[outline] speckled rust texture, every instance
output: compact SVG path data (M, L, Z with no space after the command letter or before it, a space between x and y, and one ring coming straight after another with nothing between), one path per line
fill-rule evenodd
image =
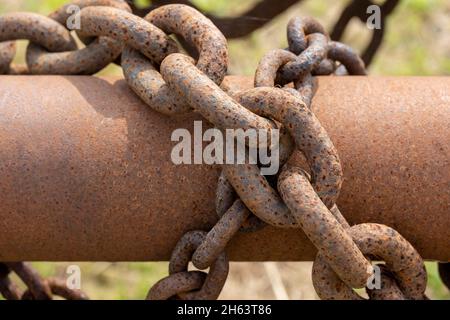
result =
M180 292L189 292L201 289L202 286L206 279L207 274L203 272L199 271L185 271L174 274L170 277L171 278L167 277L162 279L155 284L149 291L147 296L147 300L167 300L176 296Z
M318 33L314 33L307 36L308 46L298 57L296 61L289 62L281 68L280 73L280 77L284 83L288 83L294 80L299 78L300 75L303 76L310 72L314 69L319 66L320 62L326 58L327 52L327 38L325 35Z
M102 36L109 37L134 48L142 53L150 59L159 64L169 54L177 51L177 46L175 42L167 36L159 29L147 21L128 12L120 9L109 7L85 7L80 12L80 25L83 27L77 32L81 37Z
M120 54L123 48L123 43L107 37L101 37L93 40L86 47L78 50L61 52L49 52L37 44L31 43L28 46L26 52L27 64L31 74L51 74L70 75L75 74L79 75L84 74L93 74L101 70L116 59ZM131 12L130 8L126 2L122 0L75 0L70 3L63 6L48 16L67 28L67 23L70 16L74 14L73 5L81 9L90 6L109 6L117 8L124 11Z
M228 60L227 41L219 30L205 17L199 11L184 5L169 5L156 8L144 18L168 34L175 34L182 37L187 43L196 49L199 55L196 65L201 74L207 76L218 85L223 81L227 71ZM132 90L150 106L154 109L165 114L181 114L191 111L191 107L186 103L185 99L168 86L162 76L154 65L154 61L151 61L137 51L130 47L126 47L122 54L122 66L124 75Z
M341 62L345 67L349 75L367 75L364 63L357 53L349 46L340 42L330 41L328 44L328 58L337 61Z
M360 288L365 287L367 280L372 273L370 262L368 262L350 235L334 216L317 195L310 182L309 177L303 170L295 167L286 166L280 175L278 183L278 189L284 201L292 214L310 240L318 250L323 258L328 264L339 276L342 281L354 287Z
M228 258L225 252L223 250L212 263L213 264L200 268L205 269L209 268L209 272L200 290L196 292L187 292L182 294L182 299L193 300L214 300L218 298L227 278L229 270L229 265ZM188 267L192 256L196 250L205 240L208 232L202 231L190 231L183 235L177 244L172 253L169 266L169 276L182 272L188 271ZM193 261L195 266L198 268L200 266L195 265L195 261Z
M145 18L149 22L169 34L176 34L182 36L189 44L197 49L199 56L196 66L217 84L221 83L227 71L228 59L228 51L226 38L212 22L197 10L185 5L173 4L160 7L150 12Z
M161 74L166 81L169 87L181 96L184 97L189 105L206 119L220 129L265 129L269 130L275 126L270 120L257 115L240 105L194 65L191 58L182 54L177 53L168 56L161 65Z
M11 63L14 58L16 51L16 46L14 41L9 41L7 42L1 42L0 45L0 74L5 74L9 72Z
M183 127L193 131L193 120L201 117L193 114L170 118L153 111L136 97L123 80L77 77L44 76L34 77L0 76L0 260L86 260L90 261L113 260L135 261L146 260L167 260L180 237L189 230L209 230L217 220L214 202L220 168L203 165L173 165L170 161L170 152L175 143L170 141L172 130ZM312 108L330 136L339 153L343 167L344 179L338 203L340 210L350 223L372 222L386 224L396 229L427 259L450 260L450 82L450 78L329 77L319 79L318 91L313 101ZM251 234L237 233L228 251L232 260L313 260L316 251L301 231L268 227ZM232 92L244 87L251 88L253 79L230 77L221 86Z
M40 45L50 51L63 51L76 49L76 44L69 32L62 25L47 17L35 13L19 12L0 15L0 50L3 54L0 54L0 73L13 73L16 71L11 69L10 64L14 58L15 50L15 46L13 42L7 42L10 40L15 40L26 39L34 42Z
M308 42L306 36L313 33L320 33L328 37L327 33L323 27L318 21L313 18L307 17L293 17L289 22L287 28L287 35L289 47L290 51L297 55L301 54L308 46Z
M406 241L397 231L385 225L370 223L364 223L353 226L349 229L349 233L361 251L369 257L378 260L385 261L387 269L391 272L395 279L398 287L407 299L421 300L425 297L424 293L426 289L427 279L427 274L423 260L411 244ZM357 300L362 298L351 288L347 286L331 268L326 262L323 254L319 253L313 265L312 277L315 290L321 299L345 299ZM386 291L381 294L390 294Z
M27 39L38 43L51 51L70 50L76 48L74 40L63 26L49 18L35 13L19 12L14 13L8 13L0 16L0 24L2 27L0 30L0 41Z

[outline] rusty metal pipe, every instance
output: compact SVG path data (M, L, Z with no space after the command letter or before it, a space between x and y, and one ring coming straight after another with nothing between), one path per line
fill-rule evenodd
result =
M124 261L167 260L176 243L186 231L197 229L209 230L217 220L214 203L219 167L204 165L174 165L169 158L174 143L170 141L172 130L179 128L193 129L193 121L201 118L197 115L186 115L175 118L158 114L142 103L121 79L62 76L40 76L30 77L0 76L0 261L25 260L70 261ZM342 161L345 179L338 206L351 223L374 222L386 224L396 229L412 243L426 259L450 260L450 78L422 78L331 77L319 79L319 90L313 102L313 109L335 143ZM239 234L231 243L229 250L232 260L313 260L316 251L301 231L267 228L252 234ZM224 87L230 91L251 87L251 78L227 77Z

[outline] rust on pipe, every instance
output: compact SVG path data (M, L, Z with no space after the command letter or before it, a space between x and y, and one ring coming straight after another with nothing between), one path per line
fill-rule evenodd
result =
M209 230L217 220L214 201L220 167L204 165L173 165L170 159L172 131L179 128L193 129L193 121L201 119L199 115L189 114L173 118L158 114L139 100L121 79L74 76L0 76L0 261L29 260L44 261L126 261L167 260L180 237L189 230ZM341 157L345 178L337 206L351 224L367 222L387 224L399 231L425 258L450 261L450 78L326 77L319 79L318 91L311 106L330 135ZM315 258L315 250L302 231L267 227L255 233L240 233L230 244L229 251L232 260L311 260ZM228 77L222 86L231 92L252 86L253 78Z

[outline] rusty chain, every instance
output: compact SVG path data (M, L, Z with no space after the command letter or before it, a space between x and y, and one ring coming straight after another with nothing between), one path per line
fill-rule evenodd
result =
M20 262L9 263L0 263L0 293L6 300L51 300L55 295L68 300L86 300L88 298L82 291L68 288L65 282L59 279L42 279L39 275L28 263ZM10 274L15 273L22 281L26 285L27 289L23 292L11 281Z
M352 0L342 12L332 31L331 36L332 39L337 40L341 39L352 18L356 17L363 23L365 23L368 17L367 12L368 7L375 4L374 1L368 0ZM362 58L366 65L369 65L372 61L376 53L382 44L386 29L386 19L393 12L400 2L400 0L386 0L384 3L380 5L380 12L381 24L380 28L374 29L369 43L362 53Z
M212 14L205 13L228 39L240 38L246 36L267 24L277 16L296 4L300 3L304 0L261 0L256 3L254 7L235 17L223 17ZM370 0L353 0L344 7L331 32L331 38L336 41L340 41L348 27L352 18L357 18L364 24L369 16L367 12L367 8L372 5L378 3ZM366 66L370 65L379 49L383 41L386 29L386 23L387 19L394 11L399 4L401 0L387 0L380 5L381 28L373 30L372 36L367 46L362 53L361 57ZM173 0L154 0L150 6L146 8L139 8L135 5L136 0L127 0L134 13L140 16L144 16L153 10L160 6L173 3ZM190 0L181 0L176 2L191 6L199 10Z
M123 48L121 42L107 37L99 37L90 40L86 47L78 50L58 52L50 52L38 44L32 42L28 45L26 53L27 66L31 74L63 74L67 75L78 74L93 74L101 70L116 59L120 54ZM76 0L52 13L49 17L65 27L67 21L70 16L70 6L75 6L81 9L90 6L110 6L124 11L131 12L127 4L120 1L112 0Z
M219 180L216 198L217 223L210 231L192 230L183 235L172 253L169 266L169 275L154 285L148 293L147 299L217 299L224 285L229 271L226 247L237 232L255 232L267 225L283 228L298 228L305 233L318 250L312 273L313 283L319 297L326 299L362 299L352 289L366 287L375 270L370 260L385 262L375 266L381 270L382 289L366 288L370 299L425 299L426 273L422 258L407 240L390 227L371 223L350 226L336 205L343 179L343 172L338 153L326 131L314 114L311 105L316 88L316 75L366 75L364 63L350 47L332 40L317 20L309 18L293 18L288 25L288 49L273 50L262 57L255 74L255 88L231 94L221 87L228 65L227 41L217 27L197 10L185 5L169 5L156 8L143 18L133 15L123 0L77 0L72 3L80 7L80 29L75 33L88 45L79 49L72 35L64 25L67 16L66 6L47 17L29 13L14 13L0 16L0 73L19 73L11 63L15 52L14 39L28 39L26 72L33 74L93 74L120 57L125 78L132 90L154 110L171 116L194 111L199 113L218 129L263 129L269 131L281 128L280 151L281 172L274 176L263 177L257 164L225 164ZM59 280L42 280L26 263L2 263L0 267L0 292L6 299L49 299L53 294L72 299L85 299L84 294L70 290ZM196 60L180 52L172 33L197 50L199 56ZM288 160L294 152L303 154L307 163L307 168L296 167ZM13 270L29 288L22 294L8 277ZM190 262L199 270L189 271ZM269 143L259 148L272 148Z

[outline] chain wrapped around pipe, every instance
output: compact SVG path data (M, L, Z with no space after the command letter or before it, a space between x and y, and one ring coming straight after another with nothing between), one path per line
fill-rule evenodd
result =
M342 288L351 285L345 285L346 280L339 274L335 261L324 263L330 257L325 257L328 251L336 252L334 248L321 247L317 231L323 231L328 225L331 230L336 230L338 225L342 226L344 234L354 230L357 226L351 228L335 205L328 211L317 196L315 188L311 188L310 182L311 176L300 168L291 167L287 165L282 171L278 183L278 188L283 199L291 211L298 219L303 230L318 249L319 253L314 265L313 280L317 292L320 297L326 299L336 298L340 299L355 298L355 294L344 295ZM369 225L361 225L366 234L370 234L375 239L369 238L368 245L364 242L358 242L359 234L355 235L351 232L349 234L364 254L372 255L386 261L387 265L383 270L382 276L384 287L379 290L369 290L369 297L375 299L420 299L424 298L424 293L426 285L426 274L423 262L419 255L406 240L393 230L385 226ZM299 64L294 67L301 71L297 76L294 86L301 90L297 93L309 102L314 91L311 84L304 86L308 90L301 89L310 79L308 73L312 72L321 62L316 61L317 55L312 54L308 55L302 60L281 51L275 51L270 53L262 59L257 72L255 83L262 86L275 85L276 73L284 64ZM294 19L289 24L288 33L290 48L295 53L307 51L310 44L308 32L324 33L322 29L309 19L304 22ZM353 51L341 43L331 42L328 46L327 58L339 61L350 74L365 74L363 62L355 55ZM392 245L381 241L382 230L386 228L391 231L389 234ZM324 234L325 244L335 243L326 230ZM381 243L379 251L371 247L371 240ZM318 267L319 261L324 265L333 276L327 274L325 270ZM339 283L330 283L332 277L339 279ZM410 284L416 278L415 287ZM297 32L291 28L297 26ZM319 210L322 205L323 209Z
M169 275L154 285L148 293L147 299L218 299L230 268L225 248L237 232L255 232L267 224L281 228L296 228L304 231L318 251L313 270L313 283L320 298L327 299L361 299L352 289L366 287L375 270L370 259L386 263L375 266L381 270L382 288L366 288L371 299L425 299L426 273L421 257L408 241L390 227L369 223L350 226L336 205L343 180L343 171L336 148L311 108L316 86L314 75L366 75L364 63L351 48L341 43L332 41L320 23L310 18L293 18L288 25L288 50L272 50L261 59L255 74L255 88L229 95L221 87L228 65L227 41L217 27L197 10L185 5L166 5L153 10L144 19L133 15L123 0L78 0L80 24L77 34L88 46L78 50L68 29L62 25L67 18L65 6L48 17L26 13L0 15L0 41L27 39L31 41L27 51L27 65L29 73L82 74L96 72L120 56L125 79L133 91L153 109L167 115L175 115L195 111L219 129L266 130L268 134L280 129L279 155L282 171L272 176L262 176L258 164L225 164L219 180L216 201L217 223L210 231L192 230L183 235L173 251L169 266ZM0 292L9 299L49 299L54 294L69 298L86 298L83 294L71 291L58 280L44 281L24 263L0 263ZM15 52L14 42L2 42L0 46L0 71L11 72L10 64ZM198 61L179 52L173 33L198 51ZM292 152L301 152L306 159L307 168L294 167L288 160ZM15 272L29 288L22 294L7 276L11 271ZM274 140L257 146L275 152ZM198 270L187 269L190 261ZM83 64L83 60L94 56L93 60Z
M272 189L264 178L258 175L258 167L249 165L224 165L225 175L245 205L261 219L273 225L295 227L297 223L306 233L319 250L319 258L326 256L327 263L349 287L365 287L373 269L346 229L348 224L342 224L343 216L334 217L333 213L340 212L337 208L331 211L338 196L342 173L337 155L331 142L326 142L326 134L301 99L296 105L295 99L302 95L311 99L312 91L311 80L306 81L306 75L310 73L328 56L335 60L339 60L349 73L365 74L362 61L344 45L334 42L327 44L327 35L315 32L309 35L304 32L307 48L289 62L280 63L279 69L289 70L283 74L282 70L280 76L286 83L296 79L296 87L300 90L298 94L287 93L288 90L260 88L261 92L249 92L239 93L233 98L252 112L280 122L288 128L297 145L310 161L314 188L310 187L309 196L304 194L305 188L310 185L308 175L297 175L285 168L279 182L279 188L284 200L279 199L276 191L266 192ZM202 95L208 89L219 96L220 90L195 67L190 59L179 54L174 54L167 57L161 65L161 73L167 84L177 93L184 96L193 109L198 111L214 124L223 128L223 120L210 115ZM207 268L221 250L213 250L211 243L205 241L194 254L194 266L201 268ZM216 226L210 233L209 240L220 239L221 246L232 237L220 237ZM423 298L423 283L418 288L419 293L415 295L403 295L409 298ZM413 265L424 271L423 263L419 255ZM304 110L306 117L312 117L309 125L299 113L298 110ZM221 107L218 99L212 99L214 110ZM291 181L292 177L303 177L303 181L297 180ZM326 159L334 153L336 161ZM306 83L306 91L302 90L302 83ZM313 143L315 137L320 137L317 143ZM313 199L316 191L320 197ZM232 232L239 230L235 224ZM233 110L228 117L234 118ZM388 297L396 296L390 291ZM384 275L385 283L390 283ZM273 206L268 210L267 203ZM242 206L239 212L246 211ZM235 202L231 210L239 203ZM411 277L412 273L404 272ZM268 193L270 201L266 201ZM402 290L408 290L405 285ZM274 73L273 80L277 77ZM289 205L284 205L283 200Z

